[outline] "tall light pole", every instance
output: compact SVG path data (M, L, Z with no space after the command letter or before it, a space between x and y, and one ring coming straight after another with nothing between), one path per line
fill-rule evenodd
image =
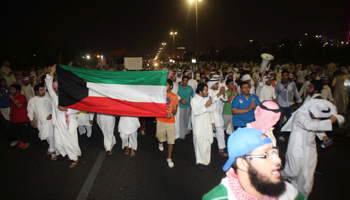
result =
M173 58L177 57L176 56L175 53L175 35L177 35L177 32L170 32L170 35L174 36L173 37Z
M198 29L198 2L199 2L203 0L190 0L190 2L195 1L196 17L196 40L197 44L196 42L197 52L197 58L196 63L199 63L199 38L198 34L199 36Z
M165 56L165 47L166 43L162 43L164 54Z

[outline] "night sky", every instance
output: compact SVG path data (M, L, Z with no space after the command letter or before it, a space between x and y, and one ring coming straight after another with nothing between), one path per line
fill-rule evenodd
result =
M172 49L172 38L169 31L177 31L176 46L185 46L187 51L194 51L196 47L195 10L194 3L187 0L129 0L109 1L83 0L63 1L33 0L28 1L4 0L0 4L1 27L0 32L1 40L16 38L23 40L37 40L49 43L68 45L87 45L95 47L102 51L114 49L125 49L132 52L134 56L144 56L148 54L154 57L162 42L167 42L166 52L170 53ZM332 39L339 36L346 8L347 0L283 0L202 0L199 4L199 50L206 51L211 46L219 47L233 45L244 45L250 39L258 41L262 44L277 42L286 37L302 37L305 32L326 35Z

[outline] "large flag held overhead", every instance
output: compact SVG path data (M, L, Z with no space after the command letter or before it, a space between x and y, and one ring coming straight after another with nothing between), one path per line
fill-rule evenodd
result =
M87 69L61 65L57 67L57 72L59 96L59 105L78 110L116 115L154 117L166 117L167 113L166 108L166 100L167 70L151 71L106 71Z

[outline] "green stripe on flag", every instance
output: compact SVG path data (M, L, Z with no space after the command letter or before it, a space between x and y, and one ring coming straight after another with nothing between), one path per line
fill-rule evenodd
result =
M86 81L87 82L99 83L112 84L137 85L148 85L167 86L167 74L168 70L162 71L164 70L154 71L106 71L90 69L80 68L71 66L59 65L64 69L70 71Z

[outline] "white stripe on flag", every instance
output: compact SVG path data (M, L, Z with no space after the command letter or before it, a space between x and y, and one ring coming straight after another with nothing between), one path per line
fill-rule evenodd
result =
M167 86L141 85L134 85L112 84L107 84L95 83L87 82L87 87L89 90L89 96L94 97L106 97L114 99L124 100L132 102L147 102L162 103L166 103L166 92Z

